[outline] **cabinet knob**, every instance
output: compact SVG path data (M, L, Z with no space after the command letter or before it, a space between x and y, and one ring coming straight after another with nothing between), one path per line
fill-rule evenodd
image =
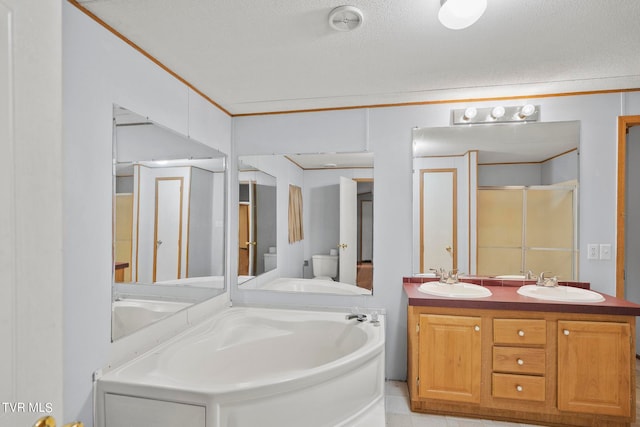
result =
M476 325L475 324L474 329L476 332L479 331L480 331L480 326Z
M522 392L523 391L523 387L521 385L517 385L516 387L516 391L518 392Z
M524 364L524 361L520 358L517 359L517 364L521 366Z
M524 330L519 330L518 333L519 336L522 337L526 334L525 333Z
M570 333L570 331L566 329L564 329L563 332L564 335L569 335Z

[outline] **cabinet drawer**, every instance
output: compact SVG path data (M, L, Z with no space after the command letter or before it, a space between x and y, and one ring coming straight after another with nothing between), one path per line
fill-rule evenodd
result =
M493 324L494 344L510 344L533 345L544 345L546 342L546 321L541 319L494 319Z
M537 376L506 374L494 373L492 377L492 394L494 397L523 400L536 401L545 401L545 378Z
M541 348L511 347L493 347L493 371L526 374L536 374L545 375L545 364L546 358L545 353L545 349Z

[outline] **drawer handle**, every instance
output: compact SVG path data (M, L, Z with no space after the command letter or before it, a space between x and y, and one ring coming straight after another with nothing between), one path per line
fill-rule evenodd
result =
M516 391L518 392L522 392L523 391L523 387L521 385L517 385L516 387Z
M522 337L526 334L525 333L524 330L519 330L518 333L519 336Z
M517 359L517 364L521 366L524 365L524 361L520 358Z
M480 328L477 324L476 326L475 324L474 329L476 332L481 330L480 329Z
M563 332L564 335L568 336L570 333L570 331L566 329L564 329Z

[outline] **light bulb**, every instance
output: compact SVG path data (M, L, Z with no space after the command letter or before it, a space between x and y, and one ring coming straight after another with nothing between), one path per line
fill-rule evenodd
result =
M493 108L491 112L491 116L493 119L497 119L502 118L505 114L505 108L502 106L497 106Z
M535 113L535 106L531 104L527 104L522 107L522 108L519 114L520 119L524 119L530 116Z
M474 107L469 107L465 109L465 110L463 118L465 120L471 120L477 116L477 109Z

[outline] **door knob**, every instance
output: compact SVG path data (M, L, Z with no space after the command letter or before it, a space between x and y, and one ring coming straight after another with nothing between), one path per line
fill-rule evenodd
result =
M452 249L452 248L451 246L447 246L445 249L446 251L451 253Z
M37 420L33 427L56 427L56 422L54 418L50 416L46 416ZM81 422L74 422L63 425L63 427L82 427L85 425Z
M347 244L343 243L342 244L338 244L338 247L344 249L345 249L349 246Z

